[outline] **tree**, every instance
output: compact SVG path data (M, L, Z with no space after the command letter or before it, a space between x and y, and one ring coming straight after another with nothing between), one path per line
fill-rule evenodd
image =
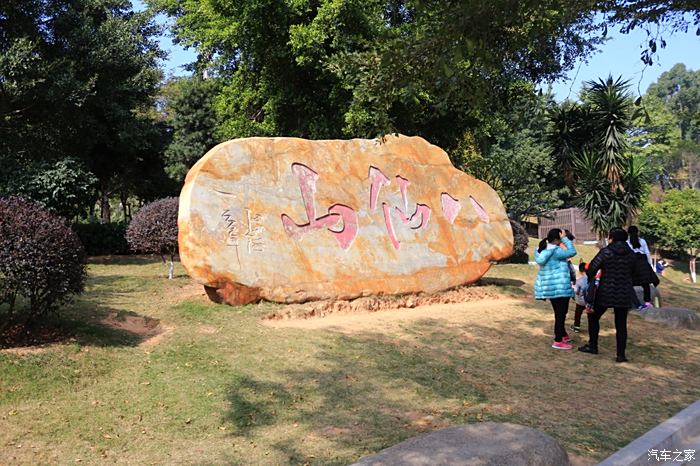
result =
M637 221L641 236L644 237L653 250L654 262L656 261L658 250L661 245L661 241L663 237L662 215L662 211L659 203L647 201L640 211Z
M174 256L178 250L178 198L172 197L158 200L143 206L134 217L127 230L126 239L133 251L145 253L159 254L165 264L165 254L170 257L168 278L173 279L174 263Z
M695 188L700 187L700 71L689 70L682 64L677 64L660 76L657 82L651 85L643 99L645 113L644 118L637 122L636 133L638 152L647 156L657 170L657 179L663 188L668 187L677 188L690 187Z
M167 104L167 111L173 132L172 139L165 152L166 170L173 179L181 183L191 166L210 149L220 141L215 135L217 123L217 118L214 106L214 100L221 84L215 79L208 79L204 80L198 77L180 79L174 83L173 97Z
M197 67L210 69L225 82L215 106L222 121L219 130L223 138L257 135L275 135L327 138L345 136L376 137L393 130L422 136L447 149L455 148L464 132L489 121L494 109L506 109L510 98L523 93L522 82L554 79L573 65L575 59L591 51L600 39L587 37L593 14L560 1L546 11L534 2L503 0L492 2L427 2L336 0L309 2L254 0L213 2L152 0L151 4L176 18L174 32L182 44L196 46L201 60Z
M594 229L602 235L611 228L625 224L640 207L648 191L648 174L644 160L628 153L627 133L637 113L628 90L628 83L620 78L615 80L610 76L605 80L585 83L582 93L582 103L564 108L551 114L552 126L547 138L554 154L559 156L560 163L565 159L572 168L572 182L576 196L576 203L593 223Z
M510 217L519 222L528 216L546 216L561 205L562 190L552 188L551 180L558 177L554 162L545 145L536 141L531 131L523 129L521 132L502 138L482 160L477 159L475 164L467 164L462 168L469 173L479 176L490 184L501 196Z
M658 205L648 204L640 215L640 224L646 234L658 239L658 244L663 248L682 255L688 258L690 276L693 283L697 283L696 260L700 252L700 191L689 189L667 191L662 202Z
M642 103L643 107L630 132L630 153L642 158L647 162L654 181L660 185L662 189L673 187L678 183L676 173L678 169L673 161L671 155L676 149L680 140L680 130L678 126L677 117L665 105L662 99L652 94L647 93L643 96Z
M109 197L114 191L113 187L140 158L148 143L153 126L147 115L161 76L157 60L163 56L154 38L158 30L150 14L132 12L130 2L123 0L29 0L3 2L0 6L0 115L0 161L16 160L14 167L21 170L36 163L54 163L68 159L78 159L97 179L101 197L103 221L109 221Z
M8 195L12 194L21 195L37 202L52 212L69 219L73 219L85 215L94 201L97 188L97 179L87 170L81 162L71 158L67 158L52 162L25 162L24 167L16 167L17 160L8 160L7 171L0 174L0 194Z

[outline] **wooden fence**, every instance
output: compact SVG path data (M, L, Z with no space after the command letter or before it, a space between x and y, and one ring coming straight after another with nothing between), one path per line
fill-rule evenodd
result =
M593 230L591 222L585 216L582 210L575 208L571 208L554 211L551 219L542 217L538 217L538 238L545 238L548 232L553 228L568 229L576 238L576 242L589 241L594 241L598 239L596 234Z

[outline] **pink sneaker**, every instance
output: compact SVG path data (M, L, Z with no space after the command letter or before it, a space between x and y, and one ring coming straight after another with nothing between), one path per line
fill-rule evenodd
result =
M568 335L564 335L562 339L562 342L567 343L571 343L573 341L571 337L567 334Z
M558 349L566 350L570 350L574 347L572 345L568 343L563 341L562 342L558 342L554 341L551 348Z
M644 309L649 309L654 308L653 304L650 302L645 302L644 305Z

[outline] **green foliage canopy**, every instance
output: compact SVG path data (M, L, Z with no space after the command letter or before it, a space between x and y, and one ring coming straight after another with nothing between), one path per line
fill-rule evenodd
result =
M225 82L216 104L222 138L262 135L300 136L309 138L374 137L394 131L423 136L447 149L454 148L465 131L489 121L493 112L507 107L508 100L523 93L520 82L553 79L571 67L577 58L587 54L601 41L589 33L593 27L593 11L558 0L544 9L540 3L505 0L490 2L359 1L353 0L292 1L252 0L198 1L152 0L151 5L175 17L175 34L184 45L197 47L200 59L197 67L209 69Z
M220 141L215 135L217 124L217 119L214 107L214 101L220 86L218 79L208 79L204 80L196 76L192 78L182 78L173 83L172 97L168 104L169 123L173 130L172 140L165 151L166 170L173 179L181 183L190 167L210 149Z
M0 4L0 160L20 170L42 162L70 164L66 159L81 160L85 168L98 179L100 190L105 200L120 184L124 185L133 174L130 170L152 151L153 132L158 130L148 116L161 76L157 61L164 56L156 41L157 27L150 13L133 13L130 2L125 0L10 0Z
M644 112L643 118L639 119L633 132L633 151L647 158L656 175L656 179L664 189L670 187L680 188L685 187L700 188L700 71L689 70L682 64L677 64L660 76L657 82L652 84L642 99Z
M643 159L628 153L628 132L637 112L628 89L628 83L620 78L614 80L610 75L607 79L585 83L580 104L565 102L550 114L551 126L547 138L553 155L568 178L569 187L575 192L577 205L584 210L597 232L602 233L624 224L641 206L648 191L648 170Z

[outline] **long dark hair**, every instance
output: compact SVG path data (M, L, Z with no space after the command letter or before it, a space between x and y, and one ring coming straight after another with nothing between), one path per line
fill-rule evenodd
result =
M540 241L538 249L538 253L541 253L547 247L547 243L552 243L557 240L561 240L561 231L558 229L551 229L548 233L546 238Z
M628 229L629 237L631 244L635 250L641 247L641 244L639 238L639 231L637 227L635 226L630 226Z

